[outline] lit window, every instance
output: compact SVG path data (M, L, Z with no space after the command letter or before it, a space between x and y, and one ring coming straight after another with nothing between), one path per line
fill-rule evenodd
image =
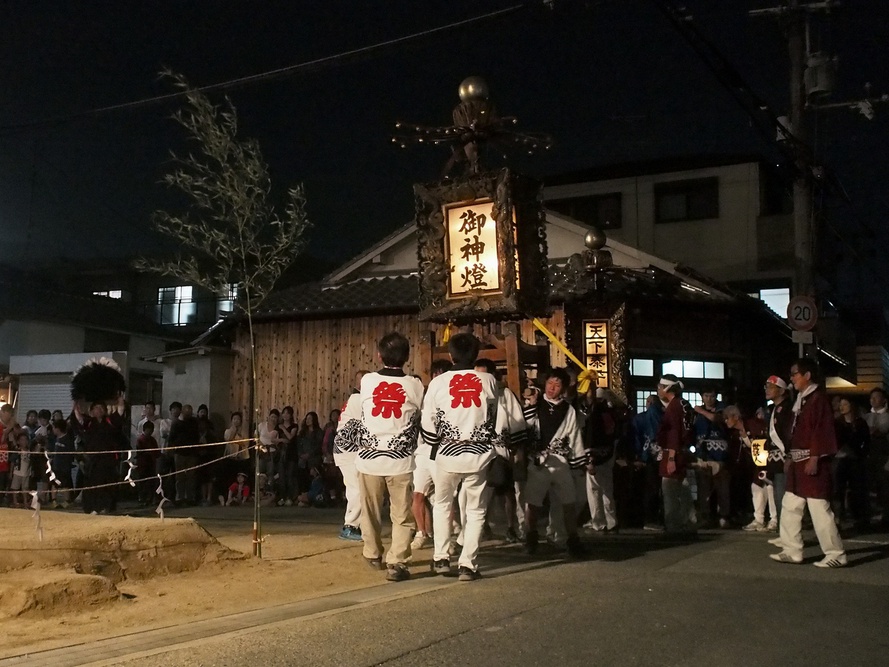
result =
M708 379L725 379L725 365L721 362L704 362L704 377Z
M681 378L683 375L683 362L680 360L671 360L673 361L665 362L662 366L662 374L672 374L676 376Z
M721 362L706 362L691 360L672 360L662 365L662 374L673 374L680 378L703 379L724 379L725 375L725 364Z
M689 378L704 378L704 363L699 361L683 361L683 373L682 377Z
M759 298L772 310L780 317L786 318L787 314L787 309L790 299L790 288L778 288L776 289L763 289L759 291Z
M646 412L647 408L647 401L649 396L657 394L656 389L644 389L636 391L635 396L635 403L636 413L639 414Z
M236 284L228 284L226 294L218 302L218 310L229 313L233 312L237 298L238 288Z
M105 291L94 291L93 295L97 296L101 296L116 299L122 299L122 290L107 290Z
M703 400L699 392L693 392L686 392L682 395L689 403L692 407L696 407L703 406ZM720 392L716 397L717 402L722 402L722 395Z
M650 377L654 375L654 361L651 359L631 359L630 365L631 375Z
M158 289L158 306L161 325L186 326L196 313L196 305L193 301L193 286L183 285L185 286L163 287Z

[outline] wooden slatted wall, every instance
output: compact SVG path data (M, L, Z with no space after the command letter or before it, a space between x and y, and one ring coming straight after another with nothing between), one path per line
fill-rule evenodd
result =
M300 417L315 410L323 425L330 410L341 407L352 387L356 370L373 370L377 368L376 343L386 333L397 330L407 336L413 347L406 372L419 374L417 346L421 340L423 332L433 330L440 341L445 325L420 322L415 314L351 318L255 323L257 359L257 400L261 414L266 414L270 409L292 404ZM246 411L249 399L249 334L243 327L234 344L231 396L231 409ZM560 308L549 318L540 318L555 335L564 340L564 313ZM521 334L525 342L534 343L536 330L530 321L522 321ZM474 334L499 333L499 324L473 326ZM565 366L565 356L553 346L551 350L552 366Z

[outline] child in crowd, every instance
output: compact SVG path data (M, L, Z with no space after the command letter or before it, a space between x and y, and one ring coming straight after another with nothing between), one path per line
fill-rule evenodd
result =
M27 507L27 497L31 487L32 463L32 453L30 449L30 438L27 432L23 430L15 437L16 450L13 465L11 488L14 507L23 508Z
M231 484L228 489L228 496L226 500L221 494L218 498L222 506L230 506L235 504L242 505L246 504L250 497L250 487L246 484L247 476L245 472L237 472L236 481Z
M313 506L316 507L325 507L328 503L328 495L325 486L323 477L317 466L313 466L310 470L311 481L308 492L298 495L298 506L303 507Z
M73 456L75 449L75 442L73 434L69 431L67 423L63 418L52 421L52 429L54 436L54 442L51 449L51 464L58 483L53 490L53 501L56 507L67 508L71 500L71 490L73 486L72 468L75 463Z
M258 491L260 500L260 505L264 507L274 506L276 501L276 494L272 487L266 474L260 474L259 477Z

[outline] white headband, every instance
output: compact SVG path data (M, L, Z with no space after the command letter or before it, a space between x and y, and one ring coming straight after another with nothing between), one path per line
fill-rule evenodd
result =
M659 379L659 385L667 389L677 384L679 385L680 389L684 389L684 385L680 380L674 381L664 378Z

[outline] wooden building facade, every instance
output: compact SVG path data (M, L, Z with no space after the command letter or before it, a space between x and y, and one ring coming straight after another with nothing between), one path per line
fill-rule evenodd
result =
M263 414L272 408L293 405L300 416L315 410L323 423L330 410L341 407L354 385L355 373L360 370L375 370L380 365L376 355L376 342L387 333L397 331L405 335L412 344L411 358L406 368L407 373L424 376L429 370L421 365L420 345L431 332L437 341L442 341L445 325L420 322L416 313L378 314L293 320L262 320L254 325L257 359L257 391L258 407ZM236 331L231 386L231 407L245 411L250 395L249 334L244 326ZM564 312L560 309L543 321L556 335L564 337ZM473 327L475 335L483 336L488 333L500 334L500 325L493 324ZM534 327L528 320L521 323L522 340L535 341ZM565 356L558 350L552 347L550 361L553 366L565 366Z
M718 377L699 377L701 381L714 379L728 393L743 393L743 386L759 387L768 374L785 371L795 351L786 325L757 300L735 292L679 266L611 240L606 247L614 258L614 268L599 286L577 286L578 274L568 257L584 249L583 240L590 227L548 211L547 230L553 298L551 315L540 320L584 362L595 363L587 354L584 329L591 321L611 320L613 334L608 345L609 386L633 405L654 389L658 374L675 362L689 361L689 369L706 364L723 369ZM442 342L445 325L419 321L416 239L413 225L407 225L320 282L274 293L254 319L257 381L257 407L263 414L273 407L294 406L299 416L315 410L323 422L331 409L341 407L352 388L356 371L377 369L376 343L384 334L398 330L410 339L413 351L406 371L424 377L428 371L421 348L430 335ZM233 331L230 409L245 410L250 400L249 334L243 324ZM547 342L530 320L518 322L522 340L533 345ZM549 365L564 366L569 362L556 346L549 346ZM501 333L500 323L473 326L476 335ZM693 391L698 383L693 379L688 383Z

